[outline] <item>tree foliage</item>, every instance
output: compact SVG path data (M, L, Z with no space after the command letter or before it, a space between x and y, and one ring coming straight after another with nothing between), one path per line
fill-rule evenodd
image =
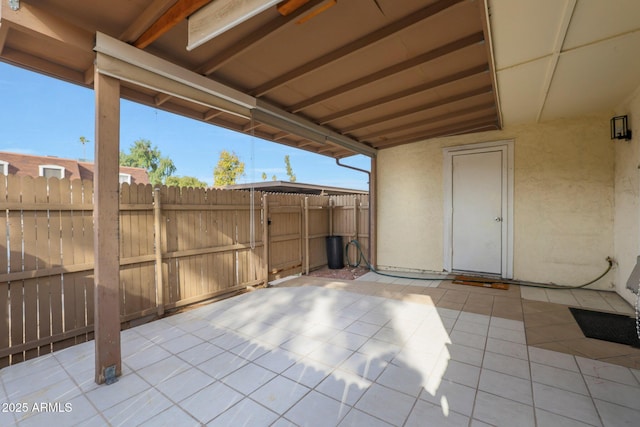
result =
M202 188L207 188L208 184L194 177L190 176L170 176L166 178L166 185L169 186L187 187Z
M290 161L290 159L289 155L285 155L284 159L286 168L286 172L289 178L290 183L291 182L296 182L296 176L293 172Z
M154 185L161 184L175 172L176 168L172 160L167 157L162 157L160 150L155 146L151 147L151 141L144 139L139 139L132 144L128 154L120 151L120 165L125 166L138 167L146 169L149 176L150 182Z
M265 181L267 180L267 176L266 172L263 172L262 175L262 180Z
M214 186L222 186L236 184L238 178L244 175L245 164L238 157L234 152L229 152L224 150L220 152L220 156L217 164L214 170Z

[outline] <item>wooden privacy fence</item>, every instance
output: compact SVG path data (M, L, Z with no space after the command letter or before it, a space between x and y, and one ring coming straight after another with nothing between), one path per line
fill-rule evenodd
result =
M166 310L205 300L291 274L303 273L326 264L325 236L342 235L344 242L357 237L366 253L368 242L368 196L319 196L264 194L257 192L165 187L122 184L120 192L120 314L122 322L143 322L161 314ZM0 239L4 249L0 255L0 367L93 339L93 187L92 182L9 176L0 178L0 230L5 233Z

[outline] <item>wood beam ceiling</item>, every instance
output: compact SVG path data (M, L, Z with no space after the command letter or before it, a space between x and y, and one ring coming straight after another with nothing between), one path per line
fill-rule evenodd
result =
M421 141L437 137L442 137L456 135L476 131L480 129L487 130L494 129L498 129L495 114L491 114L482 117L454 124L412 134L392 139L389 139L373 145L376 149L388 148L409 143Z
M257 44L264 41L270 36L282 30L295 21L295 19L317 5L325 0L312 0L287 16L281 16L269 22L243 39L238 41L228 48L217 54L195 70L200 74L210 75L231 60Z
M136 39L133 45L138 48L143 49L152 43L176 25L207 4L212 0L179 0L173 5L163 14L146 30Z
M407 116L408 115L426 111L435 108L443 106L477 96L487 94L491 94L493 89L491 85L486 86L442 99L433 102L386 115L364 122L358 123L348 127L343 128L342 132L346 134L364 128Z
M482 32L478 32L415 57L370 74L314 96L303 101L288 107L287 110L291 112L296 113L322 102L385 78L395 75L412 68L465 48L484 41L484 36Z
M318 123L323 125L342 118L374 108L379 107L385 104L418 94L430 90L445 86L452 83L460 81L467 78L488 72L488 64L483 64L439 79L383 97L372 100L349 108L318 119Z
M450 119L463 116L474 113L491 110L495 113L495 104L492 102L487 102L477 105L450 112L408 124L392 128L388 128L361 136L360 136L359 140L370 140L374 138L401 132L412 128L424 126Z
M141 36L144 32L150 28L152 24L158 20L171 7L178 1L176 0L154 0L131 24L120 36L119 39L125 42L132 43Z
M307 74L318 70L338 60L355 53L373 44L383 40L420 22L464 0L441 0L393 23L356 40L329 53L307 63L276 78L269 81L253 89L250 93L258 97L263 96L271 91Z

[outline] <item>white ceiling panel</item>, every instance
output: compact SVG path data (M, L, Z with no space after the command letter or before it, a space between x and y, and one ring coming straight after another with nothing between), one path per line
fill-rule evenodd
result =
M568 0L490 0L489 2L492 38L494 42L494 53L497 70L502 69L548 55L552 53L556 42L558 32Z
M576 5L570 28L567 34L563 49L567 50L619 35L638 30L640 26L640 0L579 0Z
M540 107L544 100L544 89L543 84L551 59L548 57L504 70L498 72L497 76L498 88L503 116L503 122L507 126L519 123L530 123L536 120Z
M640 51L640 32L635 32L627 35L577 49L562 54L554 75L541 120L547 120L578 115L598 111L612 110L635 90L640 83L640 55L630 53Z

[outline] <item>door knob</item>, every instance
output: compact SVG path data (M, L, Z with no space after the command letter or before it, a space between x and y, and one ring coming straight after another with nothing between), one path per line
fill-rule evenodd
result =
M496 222L501 222L504 220L500 217L495 217L494 220Z

